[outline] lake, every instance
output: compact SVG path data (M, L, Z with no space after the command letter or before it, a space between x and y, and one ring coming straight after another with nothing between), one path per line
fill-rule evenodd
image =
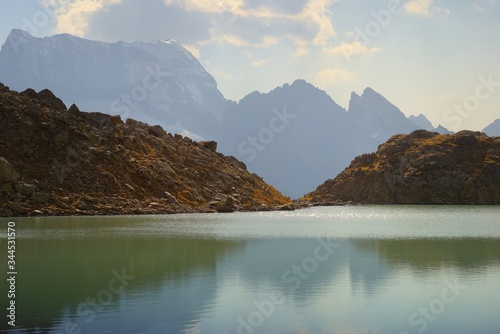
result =
M284 212L147 216L24 218L1 219L0 268L3 276L0 287L2 316L0 331L12 333L377 333L500 333L500 206L346 206L316 208ZM6 321L7 295L7 224L10 220L16 223L16 327L9 326Z

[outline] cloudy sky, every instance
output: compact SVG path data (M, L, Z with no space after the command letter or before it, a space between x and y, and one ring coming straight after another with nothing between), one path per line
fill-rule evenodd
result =
M480 130L500 116L500 5L498 0L231 0L3 0L0 4L0 39L3 43L12 28L22 28L36 36L46 36L58 33L69 33L86 38L112 42L120 41L175 39L191 51L217 80L220 89L226 97L237 101L252 91L266 92L301 77L324 90L338 103L347 108L351 91L360 93L369 85L396 105L407 115L425 114L435 125L441 124L453 130L466 129Z

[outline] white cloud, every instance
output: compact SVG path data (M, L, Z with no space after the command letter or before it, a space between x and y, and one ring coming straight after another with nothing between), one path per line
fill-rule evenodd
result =
M234 46L241 47L248 46L257 48L266 47L272 46L278 43L278 39L274 37L270 36L263 36L258 40L254 41L250 41L240 37L240 36L233 34L227 34L214 37L213 41L220 43L224 42L230 44ZM207 43L205 40L201 43Z
M111 41L122 40L148 40L162 38L174 38L190 49L194 54L199 55L202 48L211 43L228 44L238 47L268 47L287 40L295 46L294 57L306 56L314 46L327 46L336 35L331 16L330 8L337 0L157 0L140 1L120 0L42 0L46 3L56 5L55 16L57 20L56 33L64 32L79 36Z
M422 16L426 18L432 18L436 15L439 15L441 17L445 17L449 15L449 10L440 6L436 5L434 0L411 0L404 5L405 12L409 14L414 15Z
M308 46L304 42L296 40L295 39L294 43L296 47L296 51L294 52L292 56L295 58L298 58L306 56L309 54L309 50Z
M262 67L268 64L273 60L269 58L261 59L255 59L253 55L249 52L246 52L245 55L250 61L251 66L256 67Z
M217 18L213 20L212 35L213 41L219 42L223 41L236 46L268 46L270 43L260 43L255 40L272 41L285 38L292 41L297 48L295 56L307 55L309 45L326 45L330 39L335 36L335 30L331 21L329 8L338 0L308 0L266 1L230 0L163 0L167 4L183 8L188 11L194 11L213 14L217 14Z
M315 75L315 80L319 86L328 86L332 85L336 83L342 83L350 81L354 78L354 74L346 69L338 68L330 67L332 68L325 68Z
M270 63L272 60L268 58L268 59L253 60L251 63L252 66L255 67L262 67Z
M497 0L479 0L474 2L467 7L467 11L469 12L484 13L490 12L497 3Z
M350 43L344 42L336 47L323 48L323 51L328 54L337 55L342 55L349 59L353 55L373 53L379 52L382 48L374 47L370 48L366 46L359 42L352 42Z
M165 5L175 5L184 8L189 11L195 11L209 13L222 13L226 11L231 12L239 12L241 7L244 5L244 1L240 0L164 0Z
M63 32L78 36L84 36L88 26L88 20L91 15L101 10L106 6L120 3L122 0L77 0L73 1L65 0L43 0L44 4L54 9L55 16L57 20L56 32L62 33Z

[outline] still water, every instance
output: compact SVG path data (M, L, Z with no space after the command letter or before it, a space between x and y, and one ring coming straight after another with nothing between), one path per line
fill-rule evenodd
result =
M38 218L2 219L0 250L1 293L1 331L13 333L371 333L500 333L500 207L430 206L349 206L310 209L288 212L153 216ZM9 327L6 320L7 295L7 251L6 234L8 221L16 222L16 328Z

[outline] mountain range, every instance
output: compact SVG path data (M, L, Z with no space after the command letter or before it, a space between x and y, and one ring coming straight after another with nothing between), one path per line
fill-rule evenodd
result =
M221 153L234 156L245 163L250 171L258 174L284 194L293 198L297 198L314 189L323 182L336 176L358 155L375 151L378 146L397 133L409 133L418 129L448 133L441 125L436 128L422 115L406 117L397 107L371 88L366 88L361 95L352 93L348 109L342 108L325 92L302 79L276 88L268 93L252 92L238 102L227 100L218 89L216 81L203 67L198 60L181 45L173 40L128 43L124 42L108 43L88 40L66 34L37 38L21 30L13 30L0 50L0 80L13 89L20 91L30 88L37 90L48 88L67 104L76 103L81 110L101 112L160 125L168 132L181 134L196 140L216 140Z

